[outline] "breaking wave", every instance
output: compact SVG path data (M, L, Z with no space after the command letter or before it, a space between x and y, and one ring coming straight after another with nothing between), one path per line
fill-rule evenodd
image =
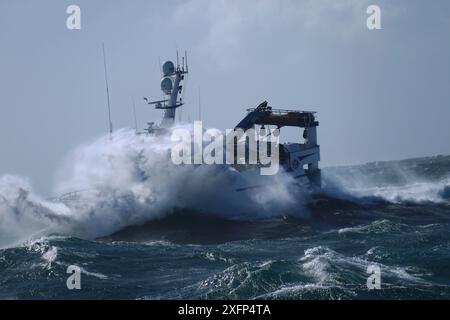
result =
M325 246L317 246L304 250L303 256L296 260L274 260L260 261L252 263L246 262L234 264L222 271L202 281L196 285L196 289L202 298L215 299L226 296L232 299L249 299L253 298L260 299L306 299L317 298L322 299L327 298L342 299L355 298L359 291L366 292L367 270L369 266L378 266L383 272L383 282L385 286L389 285L392 288L403 287L427 286L431 284L421 278L422 274L416 270L408 267L390 266L370 261L370 252L359 256L348 256L337 252Z
M445 167L439 169L440 163L434 164L434 158L414 159L388 163L372 163L360 166L354 167L330 168L325 171L324 178L325 184L323 190L324 193L335 198L348 200L358 203L366 204L384 202L395 204L418 204L447 205L450 201L450 171ZM435 172L433 177L425 173L430 170L433 165L438 168L439 172ZM450 162L449 157L437 156L444 158L446 165ZM408 166L408 162L416 162L412 169Z
M0 247L15 245L27 239L52 234L59 234L90 238L105 236L129 226L164 217L177 209L187 209L202 213L234 219L252 219L294 214L305 216L305 211L296 210L303 202L306 195L292 188L290 177L269 176L264 188L255 189L250 192L235 192L238 187L257 184L260 178L259 171L243 175L228 165L190 165L178 166L173 164L170 158L170 149L173 144L169 135L154 136L144 135L137 135L131 130L123 129L116 132L110 137L102 137L71 152L57 174L55 193L64 195L50 200L43 199L32 192L30 184L26 179L8 175L0 176Z
M55 194L64 194L54 199L44 199L34 193L27 179L15 176L5 175L0 177L0 248L17 245L29 239L55 234L89 238L107 236L126 227L162 218L180 209L232 219L255 219L288 216L308 218L310 214L306 206L311 200L309 192L294 186L294 181L286 175L264 176L264 188L252 189L250 193L235 191L244 186L261 184L259 170L243 175L228 165L174 165L170 159L170 149L173 144L169 135L154 136L138 135L132 130L122 129L109 136L102 137L88 144L79 147L69 154L56 176ZM417 203L448 204L450 196L450 179L441 174L440 179L430 180L400 169L377 164L358 167L325 169L322 196L347 200L359 204L364 204L382 201L392 203ZM191 132L193 127L186 126Z

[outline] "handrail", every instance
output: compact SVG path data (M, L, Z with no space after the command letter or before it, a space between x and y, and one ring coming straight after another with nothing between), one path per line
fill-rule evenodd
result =
M297 110L279 109L278 109L270 107L269 108L261 109L261 111L268 111L276 114L280 114L295 113L302 114L306 113L307 114L314 114L318 113L315 111ZM249 108L245 110L248 112L258 111L257 110L257 108Z

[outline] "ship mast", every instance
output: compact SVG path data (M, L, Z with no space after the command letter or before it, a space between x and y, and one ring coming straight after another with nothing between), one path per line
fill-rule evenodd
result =
M176 109L180 107L184 104L181 97L179 100L178 97L181 93L183 88L182 83L185 77L185 74L188 74L187 54L186 53L182 60L182 64L180 65L177 57L177 66L171 61L167 61L163 63L162 68L161 90L162 90L166 98L162 100L149 102L145 97L145 99L149 105L155 105L155 109L164 109L164 115L160 125L160 127L165 128L171 127L175 121Z

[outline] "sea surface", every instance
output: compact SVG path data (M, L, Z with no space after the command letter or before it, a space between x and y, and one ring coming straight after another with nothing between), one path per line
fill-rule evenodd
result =
M0 202L0 222L3 227L3 247L0 251L0 299L328 299L450 299L450 156L437 156L393 162L376 162L359 166L323 168L324 189L302 198L302 206L289 208L278 215L240 215L231 207L230 213L210 214L214 206L205 205L205 210L179 206L162 215L148 216L137 223L118 224L116 212L109 218L110 207L102 207L104 223L119 226L94 233L71 232L61 226L68 217L67 209L47 201L39 203L24 189L13 197L4 190ZM29 229L25 238L19 240L11 230L30 225L29 215L41 214L39 220L48 219L59 226L44 233ZM137 207L130 202L114 204L120 215L124 209L128 216L148 210L169 210L160 206ZM81 269L81 290L67 289L68 267L73 265ZM380 289L367 289L368 267L380 269ZM100 209L94 205L86 215L92 217ZM51 215L59 210L64 218ZM93 219L90 223L99 225L101 220ZM25 219L24 225L16 221ZM80 225L87 220L77 220ZM240 201L237 194L234 201Z

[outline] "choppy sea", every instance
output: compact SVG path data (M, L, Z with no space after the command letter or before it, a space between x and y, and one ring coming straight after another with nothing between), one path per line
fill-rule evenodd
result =
M148 154L145 146L152 141L132 140L127 132L120 132L112 145L104 139L82 147L72 154L58 179L64 182L58 191L83 189L83 193L67 194L62 198L44 199L36 195L25 179L4 175L0 180L0 299L7 299L272 299L450 299L450 155L391 162L376 162L358 166L323 168L324 189L318 192L300 194L278 181L266 191L229 194L226 184L237 179L234 172L197 169L181 169L174 174L173 169L158 157L161 145ZM68 266L79 266L81 290L68 290L66 283ZM368 267L379 269L380 288L368 290Z

